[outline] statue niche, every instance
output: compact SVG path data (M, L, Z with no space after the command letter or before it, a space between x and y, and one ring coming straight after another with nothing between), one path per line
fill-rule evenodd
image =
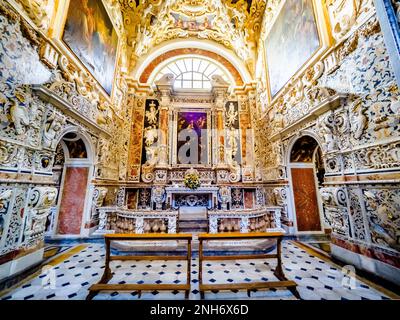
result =
M144 129L143 138L142 159L142 163L144 170L151 169L158 163L159 149L158 141L159 139L159 103L157 100L149 99L146 100L145 109Z

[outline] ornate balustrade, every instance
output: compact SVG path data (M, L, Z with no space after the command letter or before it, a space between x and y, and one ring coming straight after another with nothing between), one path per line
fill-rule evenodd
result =
M233 211L231 210L208 211L209 229L209 233L232 232L242 232L240 233L258 232L283 231L281 224L281 207L266 207L262 208Z
M164 211L129 210L117 207L98 207L100 221L97 233L130 233L134 234L153 233L168 233L172 234L177 232L178 215L178 211L174 211L162 210ZM228 210L208 211L209 229L209 233L232 232L239 232L243 233L254 232L262 232L283 231L281 224L281 207L263 207L263 208L239 210L237 211Z
M232 166L227 164L219 168L196 167L202 185L211 185L214 183L234 183L238 182L242 179L243 182L253 182L254 167L248 166L244 167L238 166ZM156 183L178 185L183 183L185 175L189 168L173 166L169 168L163 167L150 167L143 167L142 180L147 183L155 182Z
M169 233L171 234L176 233L177 225L178 211L147 211L131 210L115 207L98 207L100 221L97 233L109 233L113 232L120 233L131 233L135 234L152 233Z

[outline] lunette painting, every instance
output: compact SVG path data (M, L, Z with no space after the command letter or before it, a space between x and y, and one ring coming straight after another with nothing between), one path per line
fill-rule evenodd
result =
M102 1L100 0L70 0L70 3L63 35L63 41L81 61L97 80L107 93L111 95L114 77L118 43L118 36L115 30Z
M266 39L265 44L271 97L274 97L285 85L290 79L316 52L320 46L320 41L313 6L313 0L286 0Z

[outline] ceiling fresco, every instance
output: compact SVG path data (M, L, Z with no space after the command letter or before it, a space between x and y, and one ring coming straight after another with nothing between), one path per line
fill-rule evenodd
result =
M130 49L130 67L133 68L137 60L148 53L152 48L166 41L181 38L189 38L206 39L214 41L235 52L238 57L245 62L249 71L253 72L263 14L266 6L266 0L238 0L168 0L164 1L158 0L114 0L120 4L127 37L127 44Z

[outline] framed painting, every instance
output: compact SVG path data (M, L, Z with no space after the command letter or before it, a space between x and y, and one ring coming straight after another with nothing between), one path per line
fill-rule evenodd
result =
M277 94L307 61L309 61L322 46L317 24L314 7L313 0L286 0L265 40L266 58L268 73L268 79L271 98L274 98Z
M116 64L118 44L118 36L104 5L101 0L70 0L69 8L67 14L62 40L92 74L106 92L111 96L114 79Z
M178 165L186 164L197 165L207 165L209 162L209 134L208 130L210 121L208 112L188 110L189 111L181 111L177 112L177 120L176 135L177 139L176 144L176 149L175 153L177 157L176 159Z

